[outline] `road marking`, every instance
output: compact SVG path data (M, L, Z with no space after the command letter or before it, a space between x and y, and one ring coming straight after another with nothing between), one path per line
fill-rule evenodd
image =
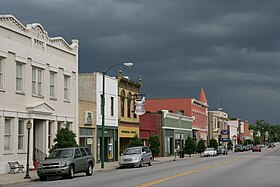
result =
M159 179L145 183L135 186L136 187L145 187L153 185L164 182L170 180L180 177L188 175L199 172L200 171L208 169L215 167L216 167L226 164L231 163L240 159L241 158L235 158L237 159L233 159L228 161L221 162L216 164L214 164L200 168L193 170L192 170L185 172L170 176Z

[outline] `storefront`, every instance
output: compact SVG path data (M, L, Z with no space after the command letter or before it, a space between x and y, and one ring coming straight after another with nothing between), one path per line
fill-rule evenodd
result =
M119 126L118 130L119 138L119 146L120 154L118 155L121 155L128 146L131 139L133 138L137 135L139 138L139 127L133 127L123 126Z
M93 155L95 155L96 152L95 148L96 150L95 144L96 140L95 139L95 128L81 128L80 126L79 131L79 140L80 146L82 146L86 147L90 150Z
M106 127L104 131L104 160L105 162L116 161L118 160L118 142L117 144L118 136L118 129L116 128L110 128ZM100 149L102 137L102 127L98 128L97 135L98 139L97 140L97 153L96 158L97 162L100 162Z

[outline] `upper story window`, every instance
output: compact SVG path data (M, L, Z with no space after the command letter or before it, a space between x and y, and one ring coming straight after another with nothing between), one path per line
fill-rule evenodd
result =
M35 67L32 67L32 95L39 96L43 96L43 69Z
M50 71L50 97L52 98L56 98L56 74L58 73Z
M131 116L131 100L132 96L131 93L129 93L127 99L127 117L130 118Z
M125 109L124 111L125 105L125 91L123 90L121 94L121 117L124 117Z
M24 64L19 62L16 62L16 91L19 92L23 92L23 87L24 85L23 86L24 80L23 82L24 74Z
M2 57L0 57L0 89L4 88L4 58Z
M111 111L110 109L111 112L111 116L114 116L114 97L111 97Z
M70 92L70 76L64 75L64 99L68 101L70 100L70 96L69 98Z

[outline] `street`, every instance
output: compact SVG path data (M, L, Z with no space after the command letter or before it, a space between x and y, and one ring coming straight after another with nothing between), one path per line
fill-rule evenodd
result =
M280 186L280 145L272 149L264 148L263 147L262 152L252 152L252 151L233 153L224 156L195 158L187 160L179 160L151 166L145 166L142 168L132 168L118 169L108 172L99 172L90 177L86 177L85 175L78 175L73 179L56 179L43 182L39 181L33 182L18 186L48 187L52 186L63 187L75 187L79 186L90 187L100 187L98 186L107 187L133 187L131 186L140 187L152 186L169 187L180 187L184 186L195 187L201 187L205 186L210 187L234 187L238 186L255 187L275 187Z

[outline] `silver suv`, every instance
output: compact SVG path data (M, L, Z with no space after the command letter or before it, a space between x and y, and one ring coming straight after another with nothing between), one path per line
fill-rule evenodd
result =
M151 151L149 147L145 146L140 146L138 147L133 147L127 148L120 158L119 163L120 168L122 168L126 166L132 166L141 167L145 164L147 164L150 166L153 159Z
M87 176L88 176L92 175L95 162L94 158L90 151L89 152L88 148L82 147L72 147L70 148L63 148L54 150L47 158L39 163L39 168L38 166L37 174L39 177L41 181L43 181L47 179L47 177L52 176L61 176L71 178L73 178L75 173L84 172L85 172Z

